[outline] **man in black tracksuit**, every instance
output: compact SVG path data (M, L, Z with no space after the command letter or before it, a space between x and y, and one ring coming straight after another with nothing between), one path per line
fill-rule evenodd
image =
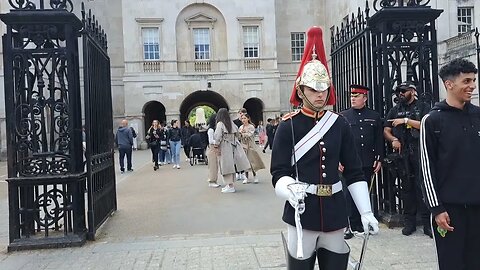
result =
M416 86L412 82L406 81L397 86L396 91L398 102L389 112L386 118L386 124L384 130L385 139L390 143L394 152L399 154L405 171L401 175L401 193L404 209L404 227L402 230L402 234L407 236L416 231L416 214L420 214L422 221L424 234L432 237L429 214L425 204L422 199L419 162L419 139L420 119L430 111L430 106L426 103L421 101L416 98Z
M470 103L472 94L476 86L475 80L477 69L473 63L463 59L455 59L440 69L439 74L444 83L447 94L446 100L436 104L430 113L422 119L420 133L421 166L423 178L423 187L427 205L435 220L433 227L439 266L439 270L480 270L480 235L477 231L480 227L480 180L478 174L478 169L480 158L480 108Z

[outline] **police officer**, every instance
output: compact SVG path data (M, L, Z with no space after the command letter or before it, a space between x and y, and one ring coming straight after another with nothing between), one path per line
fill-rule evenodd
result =
M366 104L369 88L361 85L350 85L351 99L351 108L340 113L348 122L352 130L354 136L356 148L362 163L362 170L369 186L373 173L377 173L381 168L381 160L383 160L383 126L379 113L366 107ZM349 192L347 195L347 202L351 210L349 218L351 230L355 232L363 232L363 229L359 213L355 206ZM340 171L343 171L343 167L340 163ZM345 237L348 238L352 236L350 235Z
M352 131L344 118L326 109L326 106L335 104L334 88L326 68L327 64L320 27L313 27L308 30L307 43L290 101L295 106L302 104L301 110L285 115L279 124L274 139L271 162L272 183L278 196L286 201L283 214L283 220L287 225L288 232L287 251L287 269L304 270L313 270L317 257L319 269L326 270L346 269L350 251L343 238L343 233L348 223L346 203L338 173L339 161L345 166L343 174L356 205L360 212L363 226L368 231L371 226L374 233L378 232L378 223L372 212L368 192L368 187L361 169L361 163L356 152ZM308 196L304 197L298 190L292 191L291 187L303 187Z
M422 220L424 234L432 237L429 219L429 214L423 201L419 176L420 171L419 164L420 160L419 151L419 136L420 122L423 116L429 112L430 106L426 103L418 100L416 94L416 87L414 83L409 81L405 81L396 87L395 92L397 96L397 103L388 113L384 129L384 137L390 144L394 152L399 153L405 165L406 173L401 182L401 186L404 211L404 227L401 233L406 236L410 235L416 231L416 217L417 211L420 215Z

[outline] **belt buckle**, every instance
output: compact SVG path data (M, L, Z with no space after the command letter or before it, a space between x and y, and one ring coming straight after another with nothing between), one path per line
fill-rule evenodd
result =
M332 185L320 184L318 184L317 187L317 194L315 195L323 197L329 196L332 196Z

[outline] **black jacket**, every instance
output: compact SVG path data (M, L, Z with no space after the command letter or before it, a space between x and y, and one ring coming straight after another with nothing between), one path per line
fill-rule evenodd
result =
M242 125L242 121L238 118L234 120L233 121L237 127L240 127Z
M450 106L443 101L436 104L430 113L425 116L422 121L420 133L421 166L423 178L422 182L427 204L433 216L445 211L443 204L480 205L480 183L477 172L480 159L480 108L467 102L463 110Z
M195 133L195 129L191 126L183 126L181 129L181 137L182 145L188 145L188 141L191 135Z
M304 155L297 163L300 181L315 184L333 184L339 181L338 165L340 161L345 167L343 175L348 185L358 181L365 180L360 161L355 149L355 144L352 132L348 123L342 116L338 116L335 122L323 138ZM275 135L271 159L272 182L274 187L280 177L287 176L295 177L296 169L291 164L293 146L299 141L314 127L317 122L311 114L306 113L304 108L301 112L288 119L288 114L279 124ZM347 213L345 195L341 191L329 197L320 197L309 193L305 200L306 210L301 216L301 221L303 228L308 230L329 232L343 228L347 226ZM284 206L283 221L295 227L294 214L294 209L287 201ZM292 141L292 128L291 121L293 121L294 133L294 141Z
M375 161L383 160L383 148L384 144L383 137L383 125L379 113L366 107L359 109L350 108L340 113L342 114L346 119L350 125L354 136L357 151L364 167L372 167Z
M168 137L169 141L175 141L173 142L181 141L181 132L180 128L173 128L173 127L168 130Z
M159 143L160 145L161 135L163 131L160 127L156 129L152 127L150 127L147 131L148 142L151 143L155 142L155 145L151 145L151 146L156 147Z
M387 120L398 118L404 118L406 117L410 119L420 121L430 110L430 106L426 103L418 100L414 100L411 104L403 104L399 103L392 108L389 112L385 120L385 126L392 128L392 133L395 137L399 139L403 146L408 147L412 147L418 150L419 138L419 130L405 125L399 125L393 128L392 122Z

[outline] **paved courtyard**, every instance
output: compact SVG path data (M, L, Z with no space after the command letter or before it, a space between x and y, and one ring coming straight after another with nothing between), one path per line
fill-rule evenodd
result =
M208 188L206 183L207 169L205 165L190 166L183 160L181 170L173 169L170 165L161 167L156 173L152 168L150 151L135 151L134 156L134 172L120 175L117 171L117 184L118 210L98 232L96 241L87 242L83 247L46 250L26 251L7 253L6 248L8 244L8 208L6 182L0 181L0 269L163 269L167 270L182 269L286 269L284 252L279 233L286 228L280 219L283 202L275 198L267 169L260 172L260 183L244 185L237 181L237 192L233 194L222 194L219 189ZM436 269L433 240L423 235L421 229L409 237L401 236L400 228L390 229L382 225L380 234L369 238L364 270L411 269ZM354 260L359 257L362 240L355 238L348 241L352 249L351 255ZM0 178L6 178L6 163L0 163ZM262 156L268 165L270 156L268 152Z

